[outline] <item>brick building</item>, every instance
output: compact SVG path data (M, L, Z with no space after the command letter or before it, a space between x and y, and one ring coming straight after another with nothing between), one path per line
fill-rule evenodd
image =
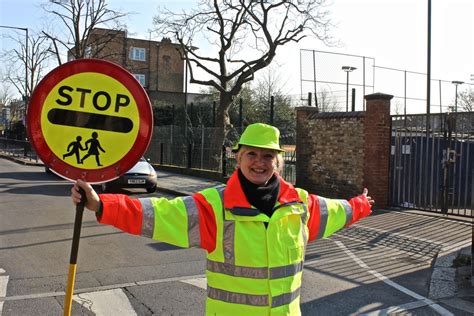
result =
M86 50L86 57L98 58L108 60L119 64L131 72L142 85L150 96L159 94L161 92L171 98L176 99L177 95L184 93L184 61L181 57L179 51L179 45L172 43L170 39L164 38L160 41L154 41L131 38L127 37L126 31L114 30L100 28L96 28L91 33ZM68 60L73 59L72 49L68 54Z

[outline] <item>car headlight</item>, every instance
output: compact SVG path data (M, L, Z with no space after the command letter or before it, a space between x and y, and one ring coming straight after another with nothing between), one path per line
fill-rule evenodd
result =
M150 166L149 167L149 176L155 177L156 176L156 172L155 169Z

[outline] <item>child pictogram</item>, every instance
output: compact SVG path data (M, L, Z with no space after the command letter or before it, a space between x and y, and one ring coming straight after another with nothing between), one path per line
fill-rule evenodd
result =
M66 157L74 155L76 156L77 165L82 163L80 159L80 151L82 151L86 149L82 147L81 142L82 138L81 136L77 136L76 139L77 140L72 142L68 145L67 149L67 153L63 154L63 159L64 161Z
M86 159L93 154L96 158L97 166L101 166L99 157L100 153L99 150L105 153L105 150L102 148L98 139L98 135L97 131L92 133L92 138L88 139L85 144L85 150L88 150L88 153L81 159L80 163L83 163L85 159Z

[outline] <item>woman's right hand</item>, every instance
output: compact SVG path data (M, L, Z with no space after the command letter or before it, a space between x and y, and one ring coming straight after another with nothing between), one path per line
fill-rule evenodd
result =
M81 200L81 195L79 191L79 187L83 189L85 193L87 201L86 202L85 207L90 210L96 212L99 210L101 201L98 195L92 187L91 185L79 179L75 183L71 190L71 197L72 201L76 206Z

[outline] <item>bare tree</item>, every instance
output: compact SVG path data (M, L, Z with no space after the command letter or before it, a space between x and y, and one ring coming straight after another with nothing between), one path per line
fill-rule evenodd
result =
M318 92L318 101L321 112L336 112L341 110L340 106L339 105L332 92L327 89L323 88Z
M49 3L43 5L43 9L59 21L59 25L62 24L64 32L61 34L47 31L43 31L44 35L52 41L52 49L57 60L58 64L62 64L62 49L67 50L73 59L79 59L87 57L93 57L100 54L100 50L104 48L106 42L111 40L119 33L115 31L125 28L119 21L128 14L113 10L109 8L105 0L49 0ZM92 38L91 35L94 29L101 26L106 27L111 31L103 36ZM94 51L90 50L93 45ZM101 43L93 43L97 41ZM57 24L54 28L57 29Z
M1 54L1 59L3 63L4 71L4 79L18 91L27 100L36 86L42 78L44 70L48 67L48 61L51 56L50 49L47 39L39 34L33 34L28 37L28 54L27 54L25 42L21 37L9 37L17 44L14 49L3 51ZM28 78L25 78L25 70L24 72L25 63L28 68ZM26 79L29 84L24 84Z
M270 65L277 53L278 48L291 42L298 42L310 33L326 43L329 39L327 33L329 26L328 13L325 9L325 0L291 1L274 1L216 0L210 1L202 0L196 9L179 13L163 10L153 19L158 33L173 37L181 44L181 52L189 67L191 83L214 87L220 94L220 98L216 118L216 126L222 130L216 137L214 148L219 148L231 126L228 111L234 97L238 95L245 83L253 80L256 72ZM198 36L203 36L216 50L208 55L199 53L195 46ZM199 75L197 70L202 71L204 75Z
M12 99L12 95L10 90L10 86L7 84L6 84L5 80L3 80L1 81L0 90L0 105L5 106L7 106L11 100Z
M469 112L473 112L474 110L474 91L473 89L469 87L470 88L459 93L458 94L458 100L460 107L463 111Z

